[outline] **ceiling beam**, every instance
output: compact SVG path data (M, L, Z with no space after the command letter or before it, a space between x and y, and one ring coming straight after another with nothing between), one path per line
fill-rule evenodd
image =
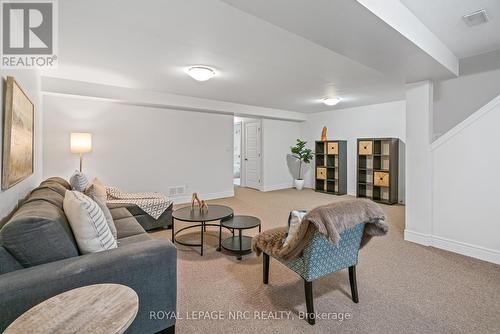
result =
M362 5L391 27L397 31L423 51L433 58L443 66L455 76L459 76L459 60L437 36L432 32L405 6L398 0L356 0Z
M147 91L71 80L42 76L42 93L48 95L53 95L83 98L101 100L116 103L155 108L172 109L188 111L215 113L233 115L246 115L252 117L275 119L301 122L307 120L307 115L303 113L263 107L247 105L215 100L159 92Z

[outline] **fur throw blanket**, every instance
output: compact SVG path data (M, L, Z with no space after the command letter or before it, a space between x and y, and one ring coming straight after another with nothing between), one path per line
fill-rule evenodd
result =
M274 257L289 260L299 256L310 241L316 231L324 235L328 240L334 244L338 244L342 232L356 225L365 223L364 231L361 243L361 248L374 236L380 236L385 235L388 231L388 225L384 222L385 216L380 206L368 199L356 199L333 203L315 208L306 214L300 224L297 232L294 238L285 246L282 245L286 235L286 227L276 228L262 232L253 239L252 244L252 248L258 256L262 251Z

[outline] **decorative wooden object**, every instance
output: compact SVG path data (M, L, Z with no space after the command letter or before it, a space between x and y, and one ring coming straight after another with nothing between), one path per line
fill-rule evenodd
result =
M195 192L193 194L192 192L191 206L192 211L196 205L200 205L200 201L196 192Z
M97 284L70 290L55 296L33 307L18 318L5 330L4 334L33 333L47 334L72 333L107 333L112 334L125 332L137 315L139 304L138 296L135 291L126 286L117 284Z
M208 212L208 206L205 200L202 200L200 206L200 211L203 212Z
M338 195L345 195L347 192L347 141L315 141L315 158L316 162L315 175L315 191Z
M208 212L208 207L207 203L203 200L200 200L196 192L192 194L191 205L191 210L194 210L195 206L198 206L201 213L202 212Z
M322 130L321 139L321 141L327 141L327 128L325 125Z
M368 139L358 139L357 180L357 197L365 197L384 204L394 204L398 202L399 153L399 139L395 138L370 138Z

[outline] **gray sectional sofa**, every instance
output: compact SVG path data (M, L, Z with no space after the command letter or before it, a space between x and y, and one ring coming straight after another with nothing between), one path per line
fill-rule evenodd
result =
M176 313L176 248L170 241L151 238L126 207L115 206L110 210L114 219L118 234L119 248L103 252L80 255L72 231L63 210L63 202L65 191L70 188L69 184L61 178L50 178L41 183L0 229L0 332L23 313L40 302L65 291L86 285L102 283L116 283L128 286L135 290L139 297L139 313L126 333L139 333L174 332L175 318L164 317L160 319L150 316L151 312L162 311Z
M141 208L134 204L108 204L109 209L123 208L127 209L128 212L133 215L133 216L142 227L147 231L164 228L170 228L172 225L172 212L173 204L170 205L162 214L158 219L155 219L141 209Z

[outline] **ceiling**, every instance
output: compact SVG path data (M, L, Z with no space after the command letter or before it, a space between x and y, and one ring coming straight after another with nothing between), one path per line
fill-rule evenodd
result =
M147 2L111 0L59 1L59 65L57 69L44 71L43 76L190 96L307 113L335 109L319 103L322 98L339 96L343 98L336 109L404 99L404 83L411 79L450 76L449 72L432 58L353 0L318 0L312 1L290 0L263 0L171 0L167 1L151 0ZM217 69L218 77L202 83L193 80L184 73L185 67L194 64L208 65Z
M399 0L411 11L444 43L446 44L453 53L460 58L476 55L495 50L500 49L500 0L433 0L429 1L415 0ZM481 9L485 9L490 19L490 21L485 24L472 27L468 27L462 19L464 15L474 12Z

